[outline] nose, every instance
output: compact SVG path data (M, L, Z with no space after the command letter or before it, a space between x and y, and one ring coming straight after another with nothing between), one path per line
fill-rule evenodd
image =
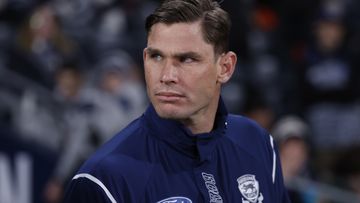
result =
M165 63L161 73L161 82L166 84L177 83L178 81L178 73L177 68L170 60L166 63Z

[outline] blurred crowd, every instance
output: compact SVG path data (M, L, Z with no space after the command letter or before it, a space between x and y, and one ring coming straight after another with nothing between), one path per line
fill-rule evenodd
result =
M60 202L67 183L81 163L98 147L142 113L148 104L143 76L142 51L146 45L145 18L159 4L158 0L0 0L0 203L53 203ZM277 0L222 0L221 6L229 12L233 22L230 49L235 51L239 58L236 71L231 81L224 86L222 96L230 112L245 115L255 120L272 134L279 148L285 181L293 203L319 203L360 202L360 68L360 4L359 0L305 0L299 1Z

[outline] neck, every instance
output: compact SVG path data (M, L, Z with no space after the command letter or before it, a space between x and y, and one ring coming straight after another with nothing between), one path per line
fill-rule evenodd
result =
M207 133L213 130L214 124L220 96L219 96L211 102L208 106L201 109L194 116L184 120L179 121L182 123L194 134Z

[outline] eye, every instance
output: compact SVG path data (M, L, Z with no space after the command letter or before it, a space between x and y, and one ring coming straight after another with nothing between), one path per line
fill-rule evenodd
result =
M189 57L185 56L180 58L180 62L185 63L191 63L196 61L196 59L192 57Z
M151 58L156 61L161 61L163 57L159 54L153 53L155 54L151 54Z

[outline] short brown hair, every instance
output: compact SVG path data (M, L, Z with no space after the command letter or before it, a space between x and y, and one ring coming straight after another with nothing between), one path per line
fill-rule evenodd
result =
M217 55L228 51L229 35L231 26L231 22L228 13L222 9L216 1L210 0L165 0L154 12L147 17L145 26L148 36L151 31L151 27L155 24L160 23L168 24L181 23L191 23L196 21L201 20L202 29L203 35L204 40L208 43L214 45L214 50Z

